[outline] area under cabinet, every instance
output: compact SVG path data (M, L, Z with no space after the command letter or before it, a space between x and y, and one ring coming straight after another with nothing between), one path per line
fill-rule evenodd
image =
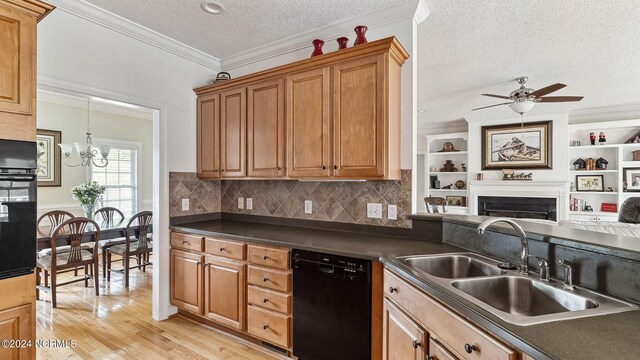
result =
M261 178L318 179L329 178L352 179L400 179L400 92L401 68L408 55L397 40L392 37L237 78L194 89L198 97L197 155L198 177L203 178Z
M244 243L243 242L171 232L171 303L180 309L181 313L205 322L209 321L233 330L259 341L264 341L290 351L292 346L292 306L290 256L290 249Z
M392 272L385 270L384 275L384 285L385 297L384 302L383 359L391 360L410 359L492 359L515 360L519 358L520 354L509 346L479 327L465 319L424 292L414 287Z

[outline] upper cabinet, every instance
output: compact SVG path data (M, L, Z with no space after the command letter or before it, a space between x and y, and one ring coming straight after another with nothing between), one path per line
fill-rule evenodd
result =
M400 69L408 55L396 39L392 37L320 56L231 80L195 89L198 99L198 175L205 178L363 179L400 179ZM202 105L204 100L211 101L219 95L219 125L216 124L215 104L210 104L204 112ZM215 131L219 126L219 137L215 139ZM219 170L214 164L219 160Z
M36 100L36 45L37 21L54 9L51 5L35 0L6 0L0 2L0 138L7 139L35 141L36 125L35 116Z

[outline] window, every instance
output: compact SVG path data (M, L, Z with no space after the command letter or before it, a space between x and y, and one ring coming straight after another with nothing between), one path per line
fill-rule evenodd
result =
M97 182L106 188L102 200L102 207L114 207L120 209L126 216L130 216L136 213L138 208L138 171L140 155L140 145L133 143L128 143L117 141L101 140L99 141L94 141L94 145L103 144L111 145L111 148L108 159L109 161L107 167L98 167L94 166L90 167L90 179Z

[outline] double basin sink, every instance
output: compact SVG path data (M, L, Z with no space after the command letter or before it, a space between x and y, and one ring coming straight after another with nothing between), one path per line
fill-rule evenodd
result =
M635 305L579 287L574 290L566 290L562 288L562 283L554 280L548 282L539 280L533 273L527 276L520 275L517 271L505 270L499 267L497 261L471 253L454 253L437 255L396 257L396 260L423 276L444 286L461 297L473 303L507 322L522 326L614 313L639 309Z

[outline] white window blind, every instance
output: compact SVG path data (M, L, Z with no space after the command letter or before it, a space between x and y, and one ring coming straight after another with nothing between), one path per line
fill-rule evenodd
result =
M99 143L111 145L111 150L108 157L109 161L107 166L103 168L92 166L90 170L90 179L97 182L106 188L102 201L102 207L115 207L122 211L126 216L130 216L136 213L138 208L138 176L139 146L135 145L124 145L120 143L111 143L106 140Z

